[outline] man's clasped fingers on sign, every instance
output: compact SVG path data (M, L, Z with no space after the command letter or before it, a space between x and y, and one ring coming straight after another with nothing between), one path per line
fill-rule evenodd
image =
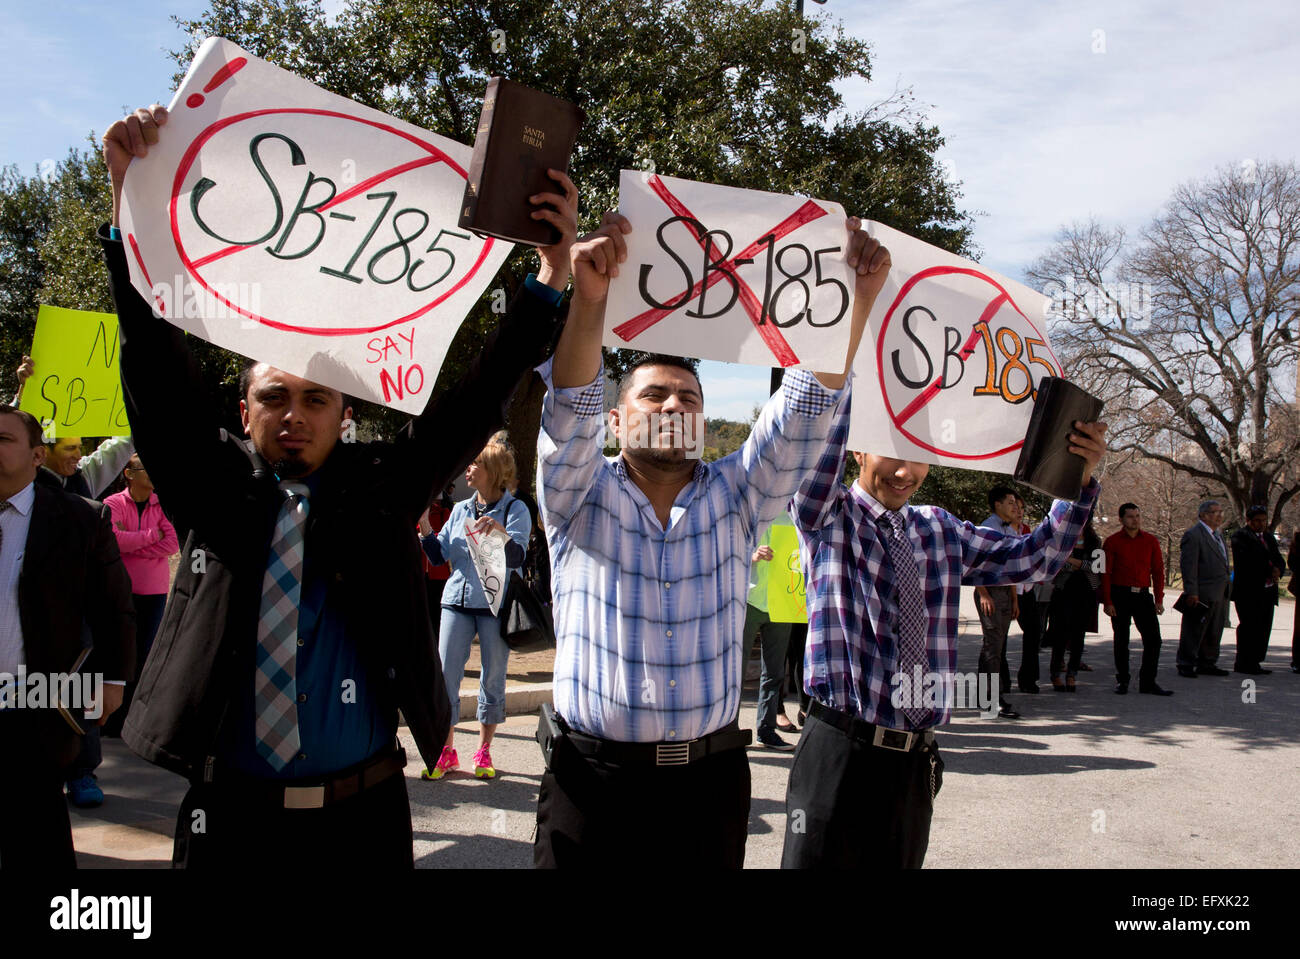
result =
M627 249L624 234L631 233L632 227L627 218L611 210L604 215L602 226L581 238L572 248L571 253L575 297L590 302L602 301L607 297L609 280L618 275L618 264L627 258Z
M113 224L118 225L118 202L122 185L130 162L133 158L146 156L149 147L157 144L159 139L159 128L167 123L169 113L165 107L155 104L150 107L138 109L110 126L102 138L105 161L114 187Z

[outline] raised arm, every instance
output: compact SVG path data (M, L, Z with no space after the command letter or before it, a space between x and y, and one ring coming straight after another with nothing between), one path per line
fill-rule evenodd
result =
M850 415L851 397L846 396L833 416L826 443L812 470L806 473L791 502L790 511L796 525L807 535L824 527L837 516L843 492L842 478L847 454L846 449Z
M102 493L123 471L135 451L132 438L129 434L124 437L111 437L105 440L90 454L81 458L78 467L87 483L92 498L99 498Z
M154 314L151 307L132 286L123 242L106 226L98 232L109 274L110 288L118 317L121 346L120 363L124 401L136 448L141 452L170 509L187 528L207 528L204 522L214 498L228 497L239 477L247 473L247 461L221 439L220 418L205 401L206 391L195 388L204 378L179 329ZM149 145L156 144L168 118L166 109L158 105L138 111L112 125L104 135L104 155L113 185L113 230L119 223L122 184L131 158L146 155ZM184 456L177 456L177 442L184 441Z
M413 520L424 512L433 494L442 489L469 464L491 434L505 424L507 402L524 375L541 363L555 338L560 299L569 277L569 251L575 240L578 190L562 171L552 170L550 174L565 192L539 194L530 199L540 207L531 216L552 223L562 232L557 244L539 249L541 264L537 275L528 277L514 299L498 330L488 339L463 378L427 406L400 443L395 473L398 482L397 501ZM549 202L555 209L540 206Z
M618 213L606 212L602 226L573 245L570 255L574 286L568 317L553 358L539 369L546 386L538 445L538 499L545 527L553 529L567 525L593 487L597 472L603 468L604 405L604 371L601 342L609 280L618 274L618 263L627 258L624 235L632 230L628 221Z

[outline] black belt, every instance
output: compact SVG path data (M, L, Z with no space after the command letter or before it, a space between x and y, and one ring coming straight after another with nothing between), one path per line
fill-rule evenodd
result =
M809 714L841 730L853 738L870 745L893 750L907 752L925 748L934 742L933 729L927 729L908 732L868 723L826 706L814 699L810 705Z
M284 809L318 809L344 801L403 772L407 759L404 749L399 747L395 752L387 752L332 776L307 780L293 780L283 783L234 774L212 778L211 784L220 790L234 793Z
M611 741L581 733L565 725L567 737L581 755L618 765L637 766L680 766L695 762L708 756L747 746L752 740L752 730L739 730L737 722L702 738L681 742L637 743Z

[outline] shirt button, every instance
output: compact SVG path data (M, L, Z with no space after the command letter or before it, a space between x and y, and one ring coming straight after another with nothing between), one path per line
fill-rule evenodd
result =
M301 638L300 638L298 639L297 640L297 646L301 647L305 645L305 640Z
M675 730L670 730L668 733L668 738L675 738L676 732Z
M663 583L665 589L669 589L671 587L671 583L667 582Z
M307 755L304 753L299 753L297 757L298 761L302 761L307 759Z
M300 693L297 698L298 702L303 703L307 702L307 694L303 693Z
M668 637L672 637L673 633L671 629L667 630L666 635Z
M675 687L677 685L676 684L675 680L670 680L669 682L669 686L671 687Z

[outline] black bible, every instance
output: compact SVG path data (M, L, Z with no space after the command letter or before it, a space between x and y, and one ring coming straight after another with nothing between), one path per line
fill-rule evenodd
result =
M560 240L560 232L546 221L532 219L531 212L542 208L531 203L528 197L541 192L563 193L562 187L546 173L548 169L568 170L570 157L585 114L577 105L501 77L490 78L480 116L458 224L478 235L536 246L548 246Z
M1102 401L1066 380L1058 377L1045 377L1038 384L1038 391L1022 450L1013 475L1016 480L1059 499L1077 500L1081 491L1085 462L1082 457L1069 451L1069 436L1074 430L1075 421L1090 422L1098 420L1103 406Z

